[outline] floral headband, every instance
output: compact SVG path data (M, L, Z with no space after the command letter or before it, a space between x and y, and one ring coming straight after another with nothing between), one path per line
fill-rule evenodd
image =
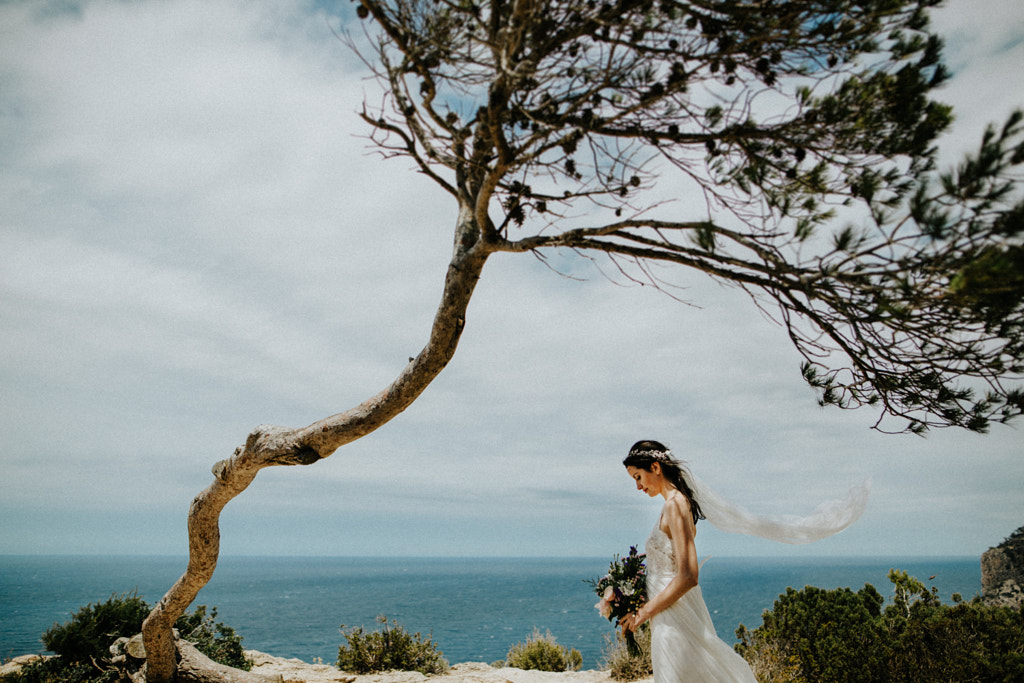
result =
M641 451L635 451L630 454L639 457L649 458L653 461L666 462L670 462L674 460L674 458L670 450L661 451L659 450L645 450Z

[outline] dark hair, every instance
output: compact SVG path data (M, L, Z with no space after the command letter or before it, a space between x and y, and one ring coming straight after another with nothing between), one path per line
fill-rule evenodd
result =
M652 471L651 466L656 461L660 466L664 477L679 491L688 499L694 523L705 518L690 486L685 478L683 464L674 458L668 448L660 442L652 440L642 440L633 445L623 463L625 467L634 467L648 471Z

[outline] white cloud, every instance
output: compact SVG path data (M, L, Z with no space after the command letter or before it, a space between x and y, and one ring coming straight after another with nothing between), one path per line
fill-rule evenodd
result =
M210 479L209 469L261 422L299 426L352 406L384 387L425 342L451 247L452 203L401 160L385 162L368 153L356 109L373 86L318 12L292 3L90 1L77 13L39 17L32 2L0 5L0 321L0 424L5 435L0 507L6 521L0 552L121 551L126 527L137 552L183 552L186 505ZM588 283L562 279L526 256L490 262L471 307L459 353L421 399L392 423L313 467L266 470L225 512L224 552L363 554L610 554L642 539L658 508L635 492L618 463L634 439L661 437L725 493L766 512L800 512L872 474L877 482L872 506L862 523L823 547L774 549L702 530L702 552L725 554L759 552L976 554L1021 524L1019 436L1009 428L984 438L943 432L924 439L873 434L871 414L819 410L797 371L799 360L780 329L765 320L742 293L687 275L686 306L646 288L613 286L588 264L571 265ZM979 25L953 1L944 20L958 31L950 44L959 75L947 90L961 112L955 140L975 140L984 121L1001 119L1021 87L1014 28Z
M991 124L1000 127L1012 111L1024 108L1024 99L1021 95L1021 65L1024 61L1024 5L1014 0L993 0L982 6L961 0L947 3L933 13L933 27L945 40L945 56L954 78L939 91L938 99L954 106L955 126L941 141L942 158L951 163L958 163L963 155L976 149L985 128Z

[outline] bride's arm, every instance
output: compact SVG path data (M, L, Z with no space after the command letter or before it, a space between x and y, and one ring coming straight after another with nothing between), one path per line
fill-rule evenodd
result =
M687 592L698 584L699 565L694 540L695 528L687 499L682 495L674 497L666 503L662 519L663 527L673 544L673 553L676 564L676 574L663 590L653 597L633 615L629 615L622 621L627 630L634 630L655 615L671 606Z

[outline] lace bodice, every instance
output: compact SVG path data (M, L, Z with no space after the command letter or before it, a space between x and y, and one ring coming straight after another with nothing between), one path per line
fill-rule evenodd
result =
M645 543L647 573L649 577L659 579L670 577L675 574L675 562L672 541L660 528L660 522L654 528Z

